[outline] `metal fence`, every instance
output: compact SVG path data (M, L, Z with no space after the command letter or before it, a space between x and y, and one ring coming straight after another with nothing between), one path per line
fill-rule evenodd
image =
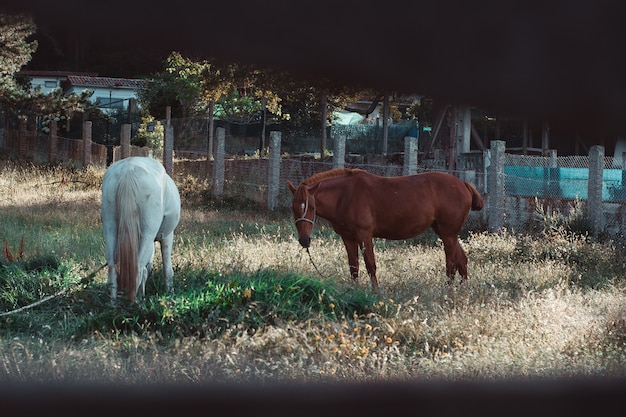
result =
M424 159L416 144L411 148L406 148L408 136L404 138L404 152L396 152L385 155L375 154L355 154L349 151L349 140L344 137L332 138L332 156L322 159L311 154L286 152L283 146L284 142L280 137L277 156L251 156L232 151L233 145L240 146L240 137L226 134L226 129L218 128L222 133L221 155L215 153L209 159L206 132L201 141L187 147L188 141L181 144L174 129L174 166L172 175L181 182L189 174L205 181L209 192L214 195L251 200L269 209L290 207L291 196L286 180L296 184L314 174L339 166L360 168L382 176L395 176L416 172L437 170L446 171L475 184L486 200L486 207L480 212L471 212L465 229L475 230L488 228L490 224L520 232L532 231L551 223L577 221L580 226L625 242L626 216L626 173L622 158L601 156L600 163L601 180L597 183L591 183L590 172L597 172L589 156L558 156L555 151L546 156L531 156L506 153L502 144L501 156L492 148L487 151L460 155L457 162L458 171L447 170L448 157L445 150L433 151L434 159ZM6 153L38 162L51 163L51 154L58 161L80 165L86 158L85 143L81 140L56 137L54 147L49 136L32 132L0 131L0 147ZM91 143L89 159L90 164L107 165L107 152L113 152L113 161L122 158L120 146L109 150L103 145ZM128 155L150 155L159 159L163 159L163 150L131 147ZM493 176L494 162L502 158L499 176ZM599 200L599 205L590 207L590 201ZM601 222L599 231L593 228L596 221ZM591 214L603 216L598 220L593 220ZM590 200L590 192L600 196ZM494 187L502 181L501 191ZM344 149L337 147L343 141ZM420 157L410 157L416 152Z

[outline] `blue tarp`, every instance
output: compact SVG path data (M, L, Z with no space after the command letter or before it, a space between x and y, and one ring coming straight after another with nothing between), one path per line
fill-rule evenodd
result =
M553 168L518 166L504 166L506 195L547 197L587 200L588 196L588 168ZM602 199L609 201L626 201L626 183L623 179L623 170L617 169L603 169L603 180Z

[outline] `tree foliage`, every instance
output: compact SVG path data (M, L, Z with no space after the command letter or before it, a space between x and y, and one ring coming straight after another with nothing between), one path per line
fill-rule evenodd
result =
M363 89L351 88L334 84L330 80L297 78L286 72L254 65L203 60L197 61L183 57L179 52L174 52L165 60L163 71L152 75L148 81L146 89L139 94L142 107L155 117L165 115L165 106L170 106L172 118L206 115L211 101L215 104L215 116L219 119L232 122L247 123L260 121L264 110L269 113L267 120L287 126L300 127L320 124L321 111L320 104L321 91L326 90L329 96L327 113L331 115L333 110L342 108L361 93Z
M60 89L48 94L43 94L40 89L32 90L29 81L18 74L21 68L29 62L37 49L37 42L27 40L36 32L36 26L31 16L22 14L16 15L0 14L0 107L4 110L14 114L37 115L49 120L67 117L71 117L75 112L82 112L87 104L91 93L65 95Z
M215 112L220 118L235 121L250 121L261 110L260 97L266 97L266 106L273 111L280 111L279 100L276 95L272 94L270 84L260 70L252 67L229 63L211 62L207 60L196 61L182 56L179 52L172 52L164 62L162 71L154 74L148 80L146 89L140 92L139 96L142 107L155 117L164 116L166 106L170 107L172 117L181 118L206 115L211 102L215 103Z
M177 53L173 53L165 60L163 71L148 78L146 88L140 91L138 95L142 108L155 117L164 117L167 105L171 108L172 117L187 117L195 114L196 110L200 103L200 89L201 74L205 66L210 64L204 62L198 63L186 59Z
M26 40L35 33L36 27L32 18L25 15L12 15L0 14L0 104L4 107L10 107L15 103L20 102L25 92L24 85L17 82L15 75L25 64L29 62L37 48L37 41L30 41Z

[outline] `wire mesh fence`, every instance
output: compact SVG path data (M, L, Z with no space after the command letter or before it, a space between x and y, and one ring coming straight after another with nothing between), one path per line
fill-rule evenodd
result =
M459 156L457 163L458 170L449 170L447 151L433 152L433 159L420 159L415 172L438 170L449 172L475 184L485 199L487 208L479 212L471 212L465 230L484 230L493 211L488 205L500 205L504 226L514 231L526 232L561 222L577 223L582 230L588 217L589 169L589 156L557 156L555 151L546 156L532 156L505 153L503 170L504 186L504 197L500 202L489 198L488 173L491 168L489 152L476 152ZM256 151L262 142L254 129L253 136L247 130L231 125L226 134L225 143L223 196L249 200L267 208L271 170L269 157ZM336 164L332 150L335 138L329 137L330 150L323 160L319 154L300 151L319 145L319 138L310 136L308 131L299 136L296 131L281 139L277 206L282 209L291 205L291 194L287 186L287 179L296 185L310 176L333 168ZM215 160L209 141L208 124L200 120L177 122L181 131L174 130L174 169L172 175L181 182L189 174L199 178L211 194ZM0 147L5 153L48 164L53 153L57 161L80 164L84 157L83 140L58 137L53 150L48 136L40 133L4 130L0 136ZM601 191L605 233L621 242L625 241L626 217L626 172L621 158L603 157ZM381 176L398 176L403 174L405 159L401 151L386 154L352 151L348 141L358 141L357 136L345 137L346 151L342 166L362 169ZM120 147L91 143L90 164L105 165L120 158ZM129 154L164 158L162 149L132 146ZM389 149L400 149L397 144Z
M504 168L506 203L505 212L507 217L506 222L509 228L521 231L534 230L539 227L548 227L557 224L569 224L570 228L588 232L591 228L590 219L598 216L602 224L603 235L610 237L623 247L626 242L624 232L626 228L625 216L626 202L626 171L621 158L603 156L601 160L601 180L596 184L590 181L590 172L594 172L589 156L530 156L506 154ZM601 194L601 213L593 212L593 208L589 206L590 192Z

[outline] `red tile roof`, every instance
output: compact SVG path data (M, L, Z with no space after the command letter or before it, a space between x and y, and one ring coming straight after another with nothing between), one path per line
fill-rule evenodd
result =
M114 78L108 77L101 77L78 75L68 75L67 80L68 83L67 87L74 85L93 87L109 88L114 87L116 88L125 87L137 89L140 88L144 88L146 84L145 80L141 79Z

